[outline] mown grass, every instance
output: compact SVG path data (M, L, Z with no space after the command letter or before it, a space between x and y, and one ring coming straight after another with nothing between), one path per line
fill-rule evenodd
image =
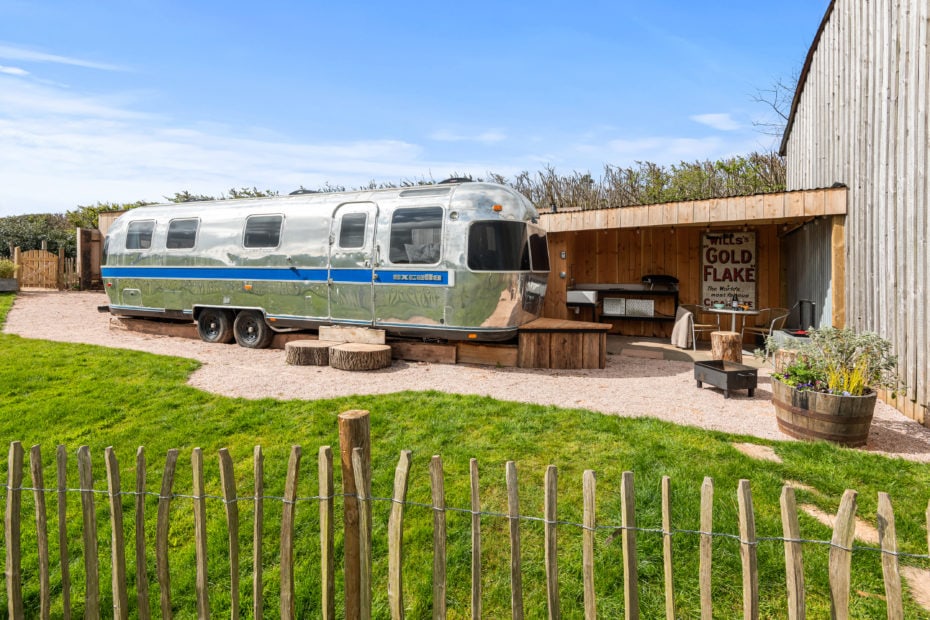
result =
M448 506L469 507L468 462L472 456L480 461L483 511L506 513L504 463L514 459L519 469L522 514L542 516L542 478L549 463L559 467L559 520L581 523L581 476L585 468L597 471L599 524L620 524L620 478L623 471L635 472L637 526L660 528L660 480L667 474L673 481L673 528L698 531L700 486L706 475L715 480L715 532L737 534L736 486L741 478L751 479L758 536L780 537L779 494L785 480L798 480L817 491L798 491L798 499L834 513L845 488L859 490L859 515L873 523L879 490L892 494L901 551L926 554L924 518L930 474L926 466L817 443L773 442L673 425L652 419L625 419L584 411L522 404L430 391L309 401L244 400L215 396L185 385L197 361L92 346L65 344L0 335L0 440L42 445L46 486L53 486L55 445L68 446L70 488L78 487L74 451L87 444L94 458L95 488L107 489L102 458L105 447L113 446L119 459L124 491L133 488L135 449L145 445L149 491L158 491L166 451L181 449L175 493L191 493L190 453L202 447L207 465L207 494L221 496L216 451L226 446L235 460L240 495L252 495L252 447L264 446L267 495L281 496L290 446L303 446L299 498L316 496L316 458L319 445L333 445L338 467L337 414L353 408L371 411L373 495L390 497L397 458L402 448L414 451L408 501L430 504L428 461L434 453L443 456ZM432 510L411 504L406 511L404 592L410 618L430 617ZM178 618L195 615L192 502L179 497L172 504L171 554L173 602ZM305 498L297 508L297 613L302 617L319 616L318 503ZM508 525L505 518L483 517L485 617L507 617L510 611ZM451 617L469 616L470 515L449 511L448 605ZM617 618L623 611L621 543L618 532L605 527L597 535L596 582L600 615ZM742 616L741 573L738 542L727 537L714 538L714 617ZM642 617L661 617L664 612L661 535L644 531L637 537ZM582 617L581 528L565 524L559 529L561 602L565 618ZM857 550L853 560L852 616L879 617L885 615L879 553ZM542 524L529 520L522 524L526 617L546 616ZM216 617L230 604L223 503L213 498L208 501L211 604ZM697 535L681 532L674 536L676 599L680 617L699 617ZM784 555L780 541L763 540L758 547L763 617L785 617ZM807 543L804 548L810 618L829 615L826 546ZM387 617L386 536L389 502L374 502L374 617ZM264 551L266 615L278 615L278 501L267 501ZM38 613L38 584L31 493L24 493L24 574L28 617ZM77 614L81 614L84 594L78 493L69 497L70 563ZM242 501L242 609L250 607L251 502ZM102 592L109 597L109 512L103 494L97 497ZM748 458L731 446L737 440L772 446L784 461L778 464ZM829 541L831 530L802 514L802 537ZM155 499L149 498L146 509L148 546L154 548ZM154 558L149 552L152 609L159 609ZM126 537L131 550L133 497L125 497ZM53 568L54 615L61 615L60 574ZM0 325L14 298L0 295ZM906 617L923 613L908 599ZM50 529L58 527L50 494ZM59 551L51 535L53 567ZM130 553L130 582L135 577ZM336 586L341 608L342 584Z

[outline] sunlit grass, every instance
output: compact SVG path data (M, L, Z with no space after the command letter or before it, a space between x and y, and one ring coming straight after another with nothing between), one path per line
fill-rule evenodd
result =
M227 446L235 462L239 495L252 495L252 447L264 446L267 496L281 496L290 446L303 446L299 498L317 495L316 456L320 445L334 446L339 489L337 414L353 408L371 411L373 495L384 499L392 494L395 463L402 448L414 451L408 501L430 504L428 462L434 453L443 456L448 506L469 507L468 466L470 457L479 459L483 511L506 513L505 461L517 461L523 514L542 517L542 480L547 464L559 467L559 520L581 523L581 477L585 468L597 471L599 524L620 525L620 477L627 469L635 473L637 526L653 530L661 526L660 480L665 474L673 479L672 523L679 530L699 530L699 488L706 475L715 481L715 531L737 534L736 486L741 478L751 479L758 536L781 537L778 497L785 480L799 480L818 492L798 491L799 500L833 513L845 488L859 490L859 516L874 523L878 491L888 491L894 503L901 550L926 554L925 512L930 478L926 466L817 443L773 442L673 425L653 419L628 419L588 412L429 391L308 401L245 400L217 396L188 387L185 380L198 365L196 361L100 347L39 341L0 335L0 439L42 446L46 487L54 485L54 447L65 444L69 455L69 487L78 487L74 456L78 446L88 445L93 456L95 488L106 490L103 450L113 445L119 460L124 491L134 487L136 447L146 446L148 491L158 492L166 451L180 448L175 494L191 493L190 459L192 448L202 447L207 465L207 494L221 496L216 451ZM412 504L406 510L404 586L409 618L429 617L431 608L432 510ZM510 616L508 523L504 518L486 515L482 520L484 540L484 616ZM173 501L171 538L172 598L179 618L195 613L192 501L180 498ZM304 499L297 509L297 611L302 618L319 616L318 503ZM449 616L469 616L470 515L449 511ZM621 538L612 528L598 530L596 585L602 617L617 617L623 613ZM727 537L714 540L714 617L740 617L742 610L739 543ZM565 618L582 617L581 528L564 524L559 530L561 602ZM660 617L664 612L661 535L644 531L638 535L641 616ZM522 525L526 617L545 616L543 524L530 520ZM880 557L863 550L854 556L852 616L877 617L885 615ZM230 601L223 503L208 500L211 603L216 617ZM677 602L681 618L699 616L697 535L681 532L674 537ZM763 617L785 616L784 553L779 541L762 541L758 548ZM265 582L266 615L278 615L278 526L281 502L266 501ZM810 617L829 615L825 546L805 545ZM375 617L386 616L386 533L390 503L378 501L373 505L375 546ZM24 493L24 577L28 617L38 612L38 587L32 493ZM83 601L83 568L78 493L70 495L71 567L78 615ZM241 501L242 608L251 606L251 501ZM109 597L109 515L104 494L97 498L102 592ZM751 459L731 447L735 440L772 446L784 461L779 464ZM802 536L829 541L829 529L802 515ZM149 548L154 548L156 501L151 497L146 506ZM152 610L159 609L154 554L148 553ZM127 545L132 550L132 497L125 497ZM0 296L0 322L5 316L13 296ZM55 532L54 494L48 495L51 529ZM60 575L53 569L53 592L60 594ZM922 613L909 601L905 614L914 618ZM53 533L52 565L59 556ZM134 580L133 559L129 555L130 583Z

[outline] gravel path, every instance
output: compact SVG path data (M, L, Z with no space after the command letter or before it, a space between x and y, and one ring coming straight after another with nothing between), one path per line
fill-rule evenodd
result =
M693 379L693 368L690 362L659 360L611 354L605 370L534 370L463 365L448 365L397 361L388 369L358 374L325 367L294 367L285 364L282 350L251 350L232 345L207 344L197 340L147 335L109 328L109 315L97 312L97 306L108 303L105 294L93 292L23 291L18 295L3 331L25 337L92 344L194 358L203 364L190 378L190 385L218 394L243 398L316 399L355 394L377 394L411 390L435 389L450 393L482 395L505 400L588 409L614 415L634 417L650 416L674 423L777 440L789 439L778 430L771 402L769 370L762 368L759 373L759 386L751 400L743 393L725 400L716 388L697 389ZM930 463L930 431L883 403L877 404L867 450Z

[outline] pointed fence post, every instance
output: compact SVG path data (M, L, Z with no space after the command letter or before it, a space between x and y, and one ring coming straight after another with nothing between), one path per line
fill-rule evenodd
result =
M355 478L352 463L352 454L355 447L362 450L363 463L370 465L370 425L369 412L364 410L351 410L339 414L338 421L344 507L344 555L345 569L344 573L345 615L346 620L358 620L360 612L359 604L361 594L360 589L359 528L359 510Z
M852 490L845 490L836 517L829 555L829 577L831 597L831 617L837 620L847 620L849 616L849 603L852 551L855 533L855 517L857 509L857 492Z

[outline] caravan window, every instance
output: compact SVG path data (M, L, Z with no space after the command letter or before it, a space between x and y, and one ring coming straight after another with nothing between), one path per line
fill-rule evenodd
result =
M367 217L367 213L348 213L342 216L339 240L339 247L345 249L361 248L364 246Z
M441 254L441 240L443 211L440 207L398 209L393 215L391 225L389 261L396 264L437 264Z
M260 216L252 216L247 219L243 241L244 248L274 248L279 246L281 230L283 222L283 216L279 215L264 215Z
M526 225L522 222L498 221L487 221L473 223L469 229L468 246L468 268L477 271L530 271L530 253L526 238Z
M548 249L545 233L540 232L531 232L529 240L532 270L538 272L548 272L550 269Z
M127 230L126 245L126 249L135 250L146 250L151 247L152 239L155 223L152 219L145 221L138 221L130 222Z
M195 219L184 219L182 220L172 220L169 225L166 242L166 249L189 249L195 247L196 238L199 224L199 220Z

